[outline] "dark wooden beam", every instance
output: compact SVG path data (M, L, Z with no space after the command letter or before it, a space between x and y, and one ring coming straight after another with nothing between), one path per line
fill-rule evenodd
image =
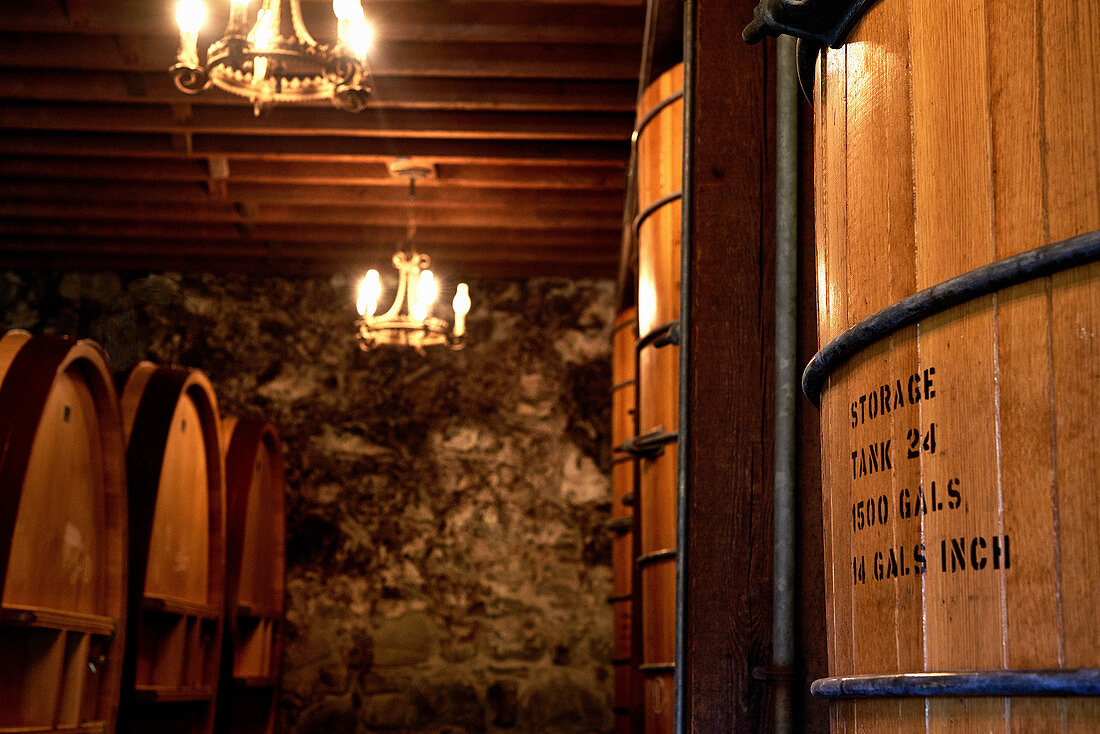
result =
M574 1L569 3L511 2L505 14L496 2L393 2L370 0L366 12L378 38L397 41L438 41L526 43L578 43L635 45L640 43L643 7L639 4L616 7ZM76 19L53 2L19 3L0 14L0 31L47 33L162 35L175 39L178 33L173 16L174 3L131 0L112 0L109 6L81 0L82 12ZM336 23L330 2L302 3L303 18L312 35L321 42L336 38ZM210 37L224 29L227 18L222 5L209 12L202 39L207 46Z
M275 205L354 206L421 211L443 208L482 208L559 210L564 211L615 213L621 206L621 193L615 191L569 190L561 189L546 191L526 189L425 187L417 191L415 201L410 202L407 190L389 185L363 185L357 186L249 183L229 183L228 196L231 200ZM70 181L64 182L30 179L7 179L0 182L0 199L25 199L128 203L140 202L197 203L209 200L205 186L186 182L143 182L139 184L124 181L104 182Z
M683 671L684 731L753 734L768 731L767 683L754 677L754 669L769 667L771 643L773 334L774 270L773 138L769 122L771 46L745 46L739 30L751 16L755 0L695 0L685 5L694 7L693 84L685 98L694 118L690 164L694 173L690 190L690 295L687 305L686 379L689 422L686 457L687 533Z
M77 165L67 156L0 156L0 178L21 178L58 180L151 181L204 181L209 177L207 163L201 159L125 159L86 157ZM446 186L545 189L597 189L622 191L626 175L621 164L593 167L548 164L534 165L507 165L459 163L437 165L437 176L420 182L418 189ZM383 162L356 163L321 161L275 161L235 159L229 169L229 180L234 182L362 185L366 184L405 187L406 182L393 176Z
M638 46L542 43L538 44L378 41L372 55L371 70L381 76L423 76L467 78L621 79L636 79ZM170 36L138 35L114 36L2 32L0 36L0 67L23 69L76 69L110 71L162 71L175 63L178 41Z
M191 102L191 98L180 96L175 109L156 104L125 104L14 102L0 103L0 127L15 130L191 134L333 136L402 138L410 137L489 138L500 140L576 140L623 141L629 138L633 125L633 115L628 113L495 111L390 110L369 108L354 116L333 108L309 108L289 106L275 114L256 117L248 106L212 106L189 104L186 115L178 114L178 105Z
M548 160L579 165L603 165L626 160L629 143L596 141L511 141L422 138L412 138L399 141L368 138L343 138L335 136L259 136L193 135L191 153L176 146L169 134L139 133L77 133L0 130L0 155L54 155L85 156L188 157L193 155L270 160L298 159L303 160L324 159L349 162L376 161L387 162L398 156L428 157L439 161L485 163L487 158L498 164L535 163Z
M389 109L494 110L633 112L637 84L629 80L557 80L465 79L422 77L400 78L374 74L376 86L370 102L372 108ZM249 106L240 97L212 88L190 99L177 89L165 69L150 72L37 69L30 75L26 70L0 69L0 99L53 101L171 103L192 99L205 105ZM311 105L319 109L332 108L327 102Z

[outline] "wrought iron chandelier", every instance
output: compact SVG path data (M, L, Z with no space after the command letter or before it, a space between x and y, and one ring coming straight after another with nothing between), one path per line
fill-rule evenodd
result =
M412 243L415 232L414 208L416 181L430 175L431 168L401 158L389 166L392 174L407 178L409 185L409 221L405 241L408 251L400 250L393 255L392 262L398 272L398 282L393 303L385 313L377 315L378 303L383 289L379 271L370 269L358 287L357 308L360 318L357 322L360 349L366 351L380 345L410 346L422 353L425 346L446 345L456 350L465 346L465 318L471 306L467 283L458 283L452 305L455 318L453 331L443 319L432 315L432 308L438 294L438 287L430 267L431 261L429 255L418 253Z
M177 62L171 69L177 87L185 93L198 94L213 85L226 91L250 99L257 117L278 102L304 102L329 100L338 108L354 112L363 110L371 93L370 74L366 59L372 37L372 30L364 15L359 0L333 0L333 9L337 18L338 42L332 46L318 44L308 32L302 19L299 0L263 0L254 18L249 13L249 0L231 0L228 20L224 35L208 47L205 64L199 62L198 35L205 21L206 9L202 0L180 0L175 13L181 39Z

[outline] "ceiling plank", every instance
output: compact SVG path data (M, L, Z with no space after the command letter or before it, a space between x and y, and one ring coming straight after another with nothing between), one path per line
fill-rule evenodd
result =
M621 212L622 193L614 191L556 189L545 191L525 189L425 187L417 190L413 209L478 207L558 209L572 211ZM166 202L193 203L207 201L208 195L205 186L189 182L69 181L65 182L29 179L0 179L0 199L69 200L99 202ZM288 183L229 183L228 195L231 200L282 205L308 204L322 206L353 205L391 208L410 205L407 189L386 185L312 185Z
M554 80L466 79L419 77L402 78L387 77L375 74L376 88L370 99L370 107L381 109L497 110L627 112L634 114L636 83L629 81L599 80ZM37 69L32 76L24 70L0 69L0 98L25 100L138 103L172 103L188 98L175 87L167 70L136 72ZM215 88L208 90L196 99L207 105L249 106L243 99ZM332 108L326 103L317 103L314 107L321 109ZM280 115L284 106L275 110L272 115Z
M428 157L438 161L483 163L489 160L499 164L535 163L555 159L577 165L605 165L610 162L625 160L629 142L581 141L558 142L543 141L448 140L412 138L399 141L365 138L343 138L332 136L223 136L195 135L193 151L203 156L220 155L233 159L242 157L265 160L309 160L324 158L335 161L388 161L398 156ZM0 129L0 155L60 155L83 156L94 155L179 157L188 155L174 147L170 134L67 133L8 131Z
M368 5L367 14L378 38L397 41L423 41L521 43L576 43L637 45L641 43L644 11L640 3L617 7L589 3L510 2L507 14L494 2L392 2L373 0ZM168 1L113 0L109 13L87 0L79 0L83 7L79 22L69 17L57 4L48 2L18 3L0 15L0 31L46 33L160 35L176 39L178 33L173 16L174 3ZM303 19L311 34L322 43L336 37L336 24L331 2L302 4ZM222 7L209 14L201 41L205 47L224 26L227 15Z
M533 44L379 41L372 52L371 70L380 77L395 76L597 79L636 80L640 46L565 44ZM178 41L168 36L134 35L119 36L24 33L1 32L0 37L0 67L24 69L78 69L116 71L166 71L175 61Z
M622 165L586 167L548 163L534 165L504 165L465 163L436 165L436 177L419 182L419 189L444 186L502 187L540 189L601 189L622 191L626 177ZM21 178L63 180L198 181L208 179L207 165L201 159L147 159L85 158L76 166L68 156L12 156L0 158L0 178ZM406 182L393 176L383 162L354 163L322 161L274 161L235 159L229 169L229 180L236 182L267 183L288 182L304 184L388 185L404 187Z
M632 130L632 116L624 113L554 113L546 112L381 110L370 108L353 116L336 109L288 107L277 114L255 117L249 107L194 106L182 95L175 105L125 105L24 102L0 103L0 127L12 129L143 133L150 132L239 135L317 135L402 138L407 137L439 137L541 140L627 140Z

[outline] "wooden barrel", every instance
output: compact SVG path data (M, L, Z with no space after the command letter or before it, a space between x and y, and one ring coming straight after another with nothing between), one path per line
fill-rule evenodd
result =
M638 317L640 340L638 346L638 441L651 447L643 453L638 469L637 572L640 592L641 670L644 680L644 729L649 734L674 731L673 687L675 655L675 602L677 465L676 434L678 419L678 348L671 345L658 346L669 325L679 319L680 293L680 201L682 182L683 107L682 96L683 66L679 65L662 74L641 96L636 127L639 213L636 223L639 256Z
M1100 4L1095 0L998 1L882 0L871 7L842 46L819 55L814 86L820 337L825 346L807 372L808 393L820 384L830 679L815 683L817 693L835 697L833 732L1100 731L1100 699L1066 695L1100 692L1100 510L1095 499L1100 451L1100 266L1096 262L1100 216ZM1083 235L1061 247L1043 246Z
M224 599L224 486L218 406L212 387L202 372L141 363L128 375L121 399L126 437L129 492L130 564L128 644L123 675L120 722L123 731L139 733L204 734L212 731L220 661Z
M618 451L612 459L612 509L611 513L613 586L611 598L614 636L613 656L614 684L613 710L616 734L629 734L633 729L632 718L638 710L635 694L638 661L634 657L633 607L634 539L633 527L634 457ZM622 311L616 318L612 331L612 384L611 391L612 413L611 436L613 447L619 447L636 433L635 420L635 405L636 391L634 346L637 338L637 309L632 308Z
M125 472L122 423L114 387L104 354L92 343L9 331L0 342L0 499L0 732L114 732L125 623Z
M285 576L285 503L281 444L272 424L252 418L226 417L223 423L227 510L226 537L226 625L216 730L234 734L272 734L282 661Z

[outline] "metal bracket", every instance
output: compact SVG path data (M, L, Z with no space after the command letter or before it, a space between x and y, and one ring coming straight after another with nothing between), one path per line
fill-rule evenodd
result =
M843 44L847 35L866 11L877 0L761 0L753 10L754 18L742 32L743 40L752 45L767 37L785 34L815 42L823 46L838 47Z
M678 441L678 433L665 431L663 426L659 426L646 433L629 439L614 450L624 452L638 458L653 459L664 454L664 445Z

